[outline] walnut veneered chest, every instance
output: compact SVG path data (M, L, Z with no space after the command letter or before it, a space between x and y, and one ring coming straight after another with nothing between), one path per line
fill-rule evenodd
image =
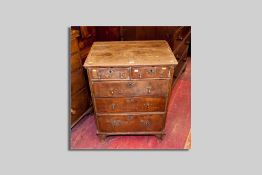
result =
M97 129L97 133L102 139L109 135L155 135L161 139L164 133L168 102L173 76L174 68L177 64L177 61L166 41L158 40L153 41L124 41L102 42L95 42L92 47L83 66L87 69L95 112Z

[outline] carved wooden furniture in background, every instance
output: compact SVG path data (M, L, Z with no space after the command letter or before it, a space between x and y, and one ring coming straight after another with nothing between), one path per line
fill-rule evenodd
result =
M119 41L121 39L120 36L120 28L122 27L116 26L97 26L96 29L96 41Z
M178 64L174 71L174 80L173 84L174 86L176 82L180 75L185 71L187 62L188 56L189 45L191 41L191 27L189 26L180 26L175 32L173 36L174 37L173 40L173 48L174 48L173 52L175 56L178 61Z
M161 139L164 133L168 101L173 78L173 72L177 62L167 42L165 41L116 41L114 42L95 42L90 51L84 66L87 70L95 112L97 131L98 136L102 139L109 135L154 135Z
M79 32L75 30L71 30L71 57L70 61L71 67L71 110L70 108L71 116L71 127L73 127L84 115L92 110L91 99L90 94L88 90L89 89L87 81L84 75L84 70L81 62L80 55L77 38L79 36Z
M127 41L138 40L166 40L169 44L172 50L173 50L174 43L173 36L176 30L179 29L179 26L122 26L124 27L120 27L121 36L121 40Z

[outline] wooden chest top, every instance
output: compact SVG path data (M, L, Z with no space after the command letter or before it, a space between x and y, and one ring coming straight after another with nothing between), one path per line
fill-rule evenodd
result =
M169 46L167 42L163 40L151 40L149 41L122 41L100 42L94 42L85 62L83 67L96 67L103 66L101 67L108 66L112 67L119 66L123 66L146 65L175 65L178 63Z

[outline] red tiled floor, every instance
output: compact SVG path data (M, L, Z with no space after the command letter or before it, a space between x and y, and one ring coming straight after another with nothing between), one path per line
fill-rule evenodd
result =
M105 142L101 142L96 135L96 129L95 122L93 114L86 116L72 129L71 136L71 149L184 149L190 131L191 125L191 59L189 59L186 70L179 79L174 87L172 91L168 108L165 131L166 134L161 142L158 142L155 136L111 136L107 137Z

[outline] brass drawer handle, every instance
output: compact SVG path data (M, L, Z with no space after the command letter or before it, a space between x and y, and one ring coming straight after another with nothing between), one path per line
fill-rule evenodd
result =
M116 104L112 104L112 109L115 110L116 106Z
M125 73L120 73L120 78L123 79L125 78Z
M128 86L129 88L133 87L135 83L133 82L128 82Z
M126 99L126 101L130 103L132 102L135 102L135 99L131 98Z
M144 127L150 127L151 126L151 122L148 120L142 120L141 123Z
M160 74L160 78L163 78L164 76L164 71L161 71Z
M97 73L98 78L101 79L102 77L101 73Z
M121 125L123 123L119 120L112 120L111 123L113 127L114 128L115 128Z
M112 74L108 74L107 73L106 78L112 78Z
M122 94L122 92L120 90L116 89L111 89L110 91L111 95L113 95L118 92L118 94Z
M147 88L147 93L150 94L151 92L151 87L147 87L146 90Z
M128 120L132 120L134 117L132 115L128 115Z
M149 103L145 103L144 106L147 108L145 109L149 109L150 105Z
M142 74L140 72L139 74L139 78L141 79L142 78Z

